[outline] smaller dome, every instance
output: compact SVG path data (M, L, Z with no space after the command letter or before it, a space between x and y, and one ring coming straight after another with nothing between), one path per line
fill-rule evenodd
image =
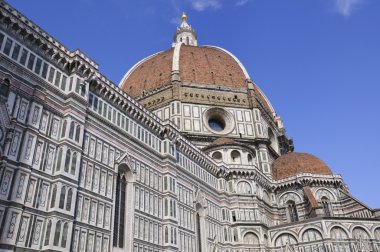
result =
M301 173L306 173L327 175L331 175L333 174L329 167L320 159L312 155L307 153L302 153L292 152L285 155L281 156L273 162L272 171L273 179L278 180L294 176Z

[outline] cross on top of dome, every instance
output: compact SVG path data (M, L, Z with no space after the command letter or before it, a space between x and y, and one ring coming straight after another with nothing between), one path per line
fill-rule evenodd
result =
M187 16L184 11L181 18L182 20L181 25L178 27L174 35L172 46L174 47L176 44L180 43L193 46L197 46L197 35L195 31L187 22Z

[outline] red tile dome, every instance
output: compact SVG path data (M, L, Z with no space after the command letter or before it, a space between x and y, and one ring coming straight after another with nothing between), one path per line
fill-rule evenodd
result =
M331 175L333 174L329 167L320 159L310 154L304 153L291 152L285 155L281 156L274 161L272 167L272 171L273 179L278 180L294 176L301 173L306 173L326 175Z
M242 89L247 90L247 80L249 77L246 71L237 58L227 51L218 47L206 46L192 46L181 44L177 51L174 47L170 49L153 55L144 59L130 69L123 79L120 86L126 92L133 97L140 96L143 91L148 92L171 84L171 76L173 71L179 70L180 79L182 83L191 83L227 87L237 89Z

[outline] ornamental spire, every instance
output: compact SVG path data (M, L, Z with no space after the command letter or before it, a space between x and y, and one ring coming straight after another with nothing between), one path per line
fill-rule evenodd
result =
M187 20L187 16L185 12L183 12L182 15L181 20L182 18L182 22L186 22Z
M187 22L187 16L185 12L183 12L181 17L182 21L180 26L177 29L174 35L172 46L174 47L177 44L181 43L186 45L197 46L197 36L195 31Z

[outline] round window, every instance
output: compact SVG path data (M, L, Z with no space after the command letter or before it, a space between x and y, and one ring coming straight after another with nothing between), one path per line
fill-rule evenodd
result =
M213 159L218 162L221 162L223 158L222 159L222 155L221 152L217 151L213 153L212 156Z
M233 115L225 109L221 108L214 107L209 109L205 111L203 116L204 122L204 123L207 127L212 133L221 134L226 134L230 133L233 129L234 128L234 124Z
M210 118L208 122L209 127L212 129L216 131L220 131L224 130L225 126L225 125L224 121L223 121L219 119L214 118Z

